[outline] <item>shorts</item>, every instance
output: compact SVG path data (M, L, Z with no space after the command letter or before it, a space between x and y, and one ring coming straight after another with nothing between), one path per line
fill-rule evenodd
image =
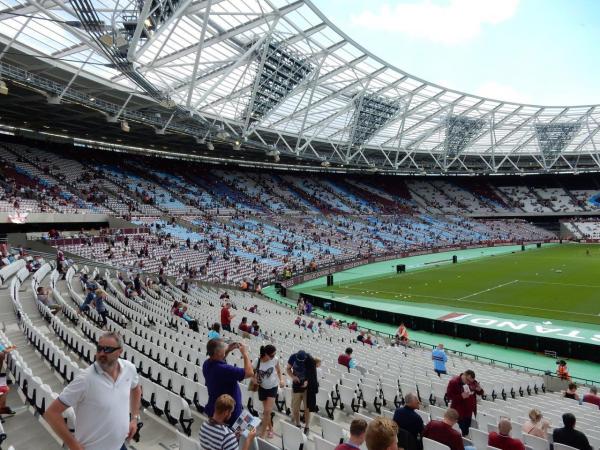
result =
M277 398L278 391L278 387L277 386L273 388L269 389L265 389L259 386L258 391L258 397L260 401L264 401L268 398Z

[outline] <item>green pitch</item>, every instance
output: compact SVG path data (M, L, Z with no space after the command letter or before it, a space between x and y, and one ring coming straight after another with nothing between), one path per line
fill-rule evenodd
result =
M442 263L405 273L344 281L331 287L314 287L310 290L316 294L368 298L393 302L408 302L426 305L441 305L459 310L475 310L596 324L600 324L600 245L558 245L552 247L487 257L455 264Z

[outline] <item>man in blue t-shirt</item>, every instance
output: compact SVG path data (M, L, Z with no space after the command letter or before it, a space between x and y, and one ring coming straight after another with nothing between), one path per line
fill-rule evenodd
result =
M207 344L207 352L208 358L203 364L202 369L209 397L208 402L205 407L205 412L210 418L213 415L215 402L218 397L224 394L230 395L235 401L235 408L228 422L229 426L232 426L240 415L243 407L240 389L238 383L244 379L252 377L254 372L247 348L242 343L232 343L228 345L221 339L212 339ZM239 349L243 357L244 369L227 364L225 359L228 354L235 349Z
M440 376L447 373L446 367L447 357L445 353L443 344L438 344L437 348L432 351L432 358L434 366L434 371Z

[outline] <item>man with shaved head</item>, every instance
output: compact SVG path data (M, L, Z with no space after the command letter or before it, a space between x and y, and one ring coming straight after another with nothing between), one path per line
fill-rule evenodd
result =
M442 420L431 420L426 426L423 432L423 437L436 441L447 446L452 450L465 450L462 434L453 428L459 420L459 414L455 409L449 408L446 411Z
M510 420L506 419L501 419L498 424L498 432L489 432L488 445L503 450L525 450L525 447L522 441L511 437L510 434L512 427Z

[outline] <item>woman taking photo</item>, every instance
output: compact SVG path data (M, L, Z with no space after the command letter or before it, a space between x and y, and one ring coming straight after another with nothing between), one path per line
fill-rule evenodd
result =
M276 356L276 348L270 344L265 346L260 346L260 357L254 362L255 374L255 382L258 386L258 395L259 399L263 404L263 416L261 426L260 438L264 438L266 434L269 438L273 438L273 431L272 414L279 387L284 388L285 382L279 364L279 360Z

